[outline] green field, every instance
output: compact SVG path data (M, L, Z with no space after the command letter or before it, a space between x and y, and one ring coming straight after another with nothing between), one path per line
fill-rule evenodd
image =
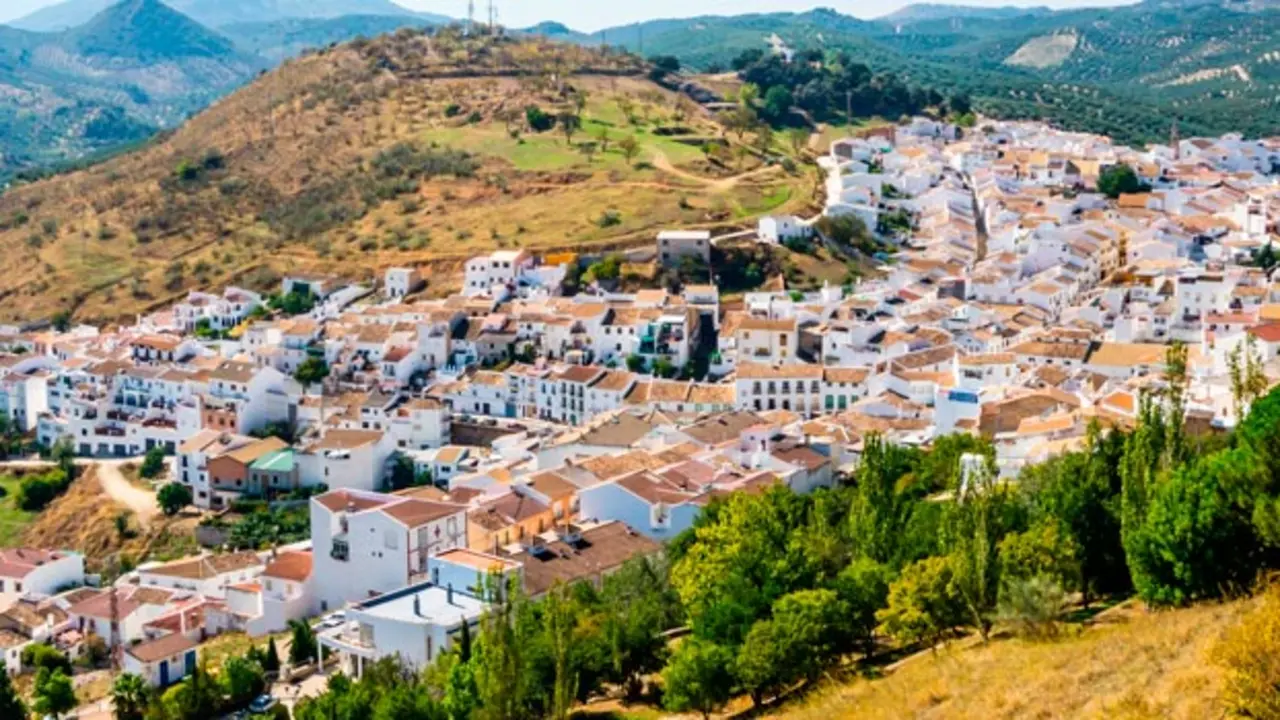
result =
M22 532L35 518L37 514L21 510L16 505L16 500L20 484L20 479L11 475L0 475L0 489L4 490L4 495L0 499L0 547L12 547L16 545Z

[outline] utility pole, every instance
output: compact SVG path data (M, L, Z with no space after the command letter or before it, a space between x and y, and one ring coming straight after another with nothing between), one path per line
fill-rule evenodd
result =
M474 0L469 0L468 5L468 12L466 30L466 35L470 36L474 33L475 4Z
M122 646L119 622L118 589L113 585L110 591L109 600L110 626L110 633L109 644L112 669L117 672L121 669L121 660Z

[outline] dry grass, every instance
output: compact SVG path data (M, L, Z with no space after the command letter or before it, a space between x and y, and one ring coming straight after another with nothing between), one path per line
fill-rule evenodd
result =
M862 680L824 690L771 716L788 720L839 720L843 718L973 718L985 720L1043 718L1094 718L1111 720L1200 719L1222 717L1222 671L1210 661L1211 650L1227 629L1238 621L1252 604L1251 600L1155 613L1128 607L1108 615L1106 620L1074 636L1050 644L1001 639L983 647L919 656L882 679Z
M197 552L198 548L192 536L196 520L177 520L159 524L146 533L141 532L129 511L102 493L94 468L84 470L67 492L34 518L20 535L20 542L26 546L74 549L85 554L88 567L92 573L108 569L111 563L124 554L138 562L144 558L165 560ZM123 535L116 529L116 518L122 514L129 518L127 534Z
M298 269L368 280L389 266L417 264L441 279L467 255L497 247L563 248L614 247L649 242L658 227L741 224L762 213L803 208L812 198L807 179L772 171L739 183L699 182L710 170L699 148L651 133L658 124L670 124L677 112L677 96L651 83L619 57L531 40L489 46L482 40L449 43L400 33L357 46L348 45L288 62L149 146L97 166L12 190L0 197L0 251L12 260L0 283L0 318L36 319L69 309L90 322L122 319L180 298L188 289L237 283L274 290L278 272ZM470 150L481 163L474 179L437 178L395 198L375 201L374 157L401 142L423 147L434 141ZM534 104L552 114L571 108L575 92L586 91L585 128L573 142L588 142L603 127L617 140L629 134L642 146L635 169L613 148L590 159L570 146L557 131L536 136L523 127L521 141L506 133L523 125L523 108ZM696 111L679 123L698 138L720 133L713 120ZM200 164L213 151L218 161L187 181L176 177L181 164ZM630 100L637 122L624 118L616 100ZM642 164L662 158L677 171L664 172ZM609 208L618 213L621 223L598 222Z

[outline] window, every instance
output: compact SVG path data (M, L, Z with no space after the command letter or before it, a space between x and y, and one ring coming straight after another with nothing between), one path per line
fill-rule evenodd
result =
M398 549L398 533L394 530L386 530L384 533L384 546L388 549Z

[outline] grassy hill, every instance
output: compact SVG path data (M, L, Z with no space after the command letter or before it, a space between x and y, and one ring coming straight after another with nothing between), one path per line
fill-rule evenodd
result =
M750 152L716 160L703 154L704 141L721 135L717 124L645 78L645 70L632 56L533 39L463 38L451 30L429 36L407 29L377 39L354 43L289 61L146 147L84 170L21 186L0 197L0 250L15 259L0 283L0 315L33 320L66 309L93 320L125 317L182 296L188 289L235 283L271 288L280 272L297 268L366 278L391 265L430 265L437 285L470 254L501 247L560 248L618 247L646 243L662 228L731 225L783 208L800 208L810 201L813 178L762 165ZM551 115L577 110L577 96L584 96L583 129L569 141L558 129L534 132L525 112L532 105ZM636 141L631 163L620 152L626 137Z
M1126 606L1102 616L1097 624L1050 643L1001 638L986 646L948 649L915 657L878 679L860 679L832 684L764 716L789 720L842 720L846 718L920 718L992 720L1031 718L1092 718L1112 720L1191 720L1225 716L1221 696L1223 672L1210 658L1211 648L1257 602L1252 600L1157 612Z

